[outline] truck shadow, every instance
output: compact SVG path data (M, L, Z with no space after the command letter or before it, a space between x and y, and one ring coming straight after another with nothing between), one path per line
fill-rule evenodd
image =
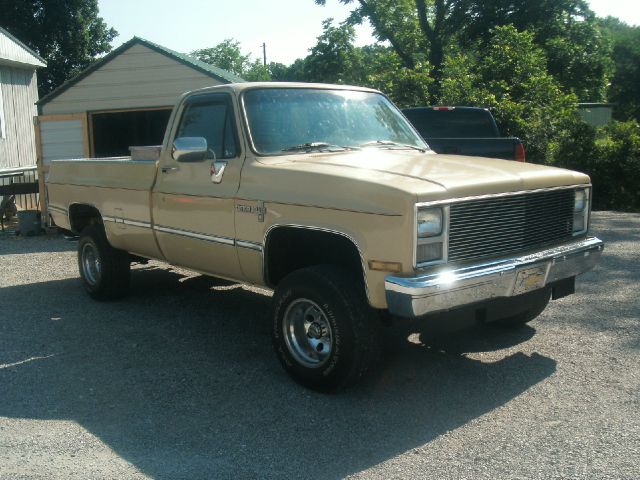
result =
M534 332L530 327L512 333L477 329L436 337L423 343L394 342L380 371L357 387L333 397L310 392L291 382L281 369L270 346L269 297L237 285L200 278L187 279L167 269L146 268L134 272L134 290L129 298L113 303L94 303L84 294L76 278L0 289L0 303L21 305L0 320L0 416L16 418L74 420L147 475L156 478L339 478L358 472L416 448L508 402L555 372L557 362L543 355L506 354L492 364L467 357L470 352L511 347L528 339ZM34 302L34 291L42 298L55 301Z

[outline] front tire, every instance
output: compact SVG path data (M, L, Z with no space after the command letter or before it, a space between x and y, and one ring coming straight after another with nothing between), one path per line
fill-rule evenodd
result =
M284 369L296 381L305 387L324 392L333 392L353 385L363 377L377 357L379 342L379 321L367 301L362 282L345 271L336 267L327 265L307 268L293 272L284 279L276 289L273 304L273 342L276 353Z
M85 228L81 234L78 245L78 262L81 279L85 289L92 298L98 300L110 300L122 297L128 292L130 281L130 258L127 252L113 248L108 242L104 230L101 226L92 225Z

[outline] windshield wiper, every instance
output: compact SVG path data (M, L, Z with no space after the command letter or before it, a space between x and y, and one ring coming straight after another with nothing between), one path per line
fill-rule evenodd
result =
M375 141L371 141L360 145L361 148L373 146L386 147L394 147L407 148L417 150L424 153L428 149L408 144L403 144L389 140L377 140Z
M359 150L359 147L346 146L342 146L328 143L324 142L307 142L307 143L296 145L282 149L283 152L291 152L302 151L309 152L313 151L330 150Z

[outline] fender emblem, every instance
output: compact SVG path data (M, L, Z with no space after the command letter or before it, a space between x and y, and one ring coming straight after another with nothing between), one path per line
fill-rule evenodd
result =
M236 211L240 213L246 213L257 214L259 222L264 222L264 218L266 213L266 208L263 201L258 201L256 206L243 204L236 204Z

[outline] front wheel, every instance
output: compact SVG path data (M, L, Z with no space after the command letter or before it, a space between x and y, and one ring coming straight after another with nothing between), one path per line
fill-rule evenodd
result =
M292 273L286 277L276 289L273 305L273 341L275 350L283 367L294 380L308 388L325 392L331 392L350 386L363 377L378 354L379 328L378 319L368 304L362 282L341 269L329 265L306 268Z
M109 244L103 229L98 226L89 226L82 231L78 245L78 262L81 279L85 289L91 297L97 300L109 300L121 297L127 293L130 283L130 258L127 252L114 248Z

